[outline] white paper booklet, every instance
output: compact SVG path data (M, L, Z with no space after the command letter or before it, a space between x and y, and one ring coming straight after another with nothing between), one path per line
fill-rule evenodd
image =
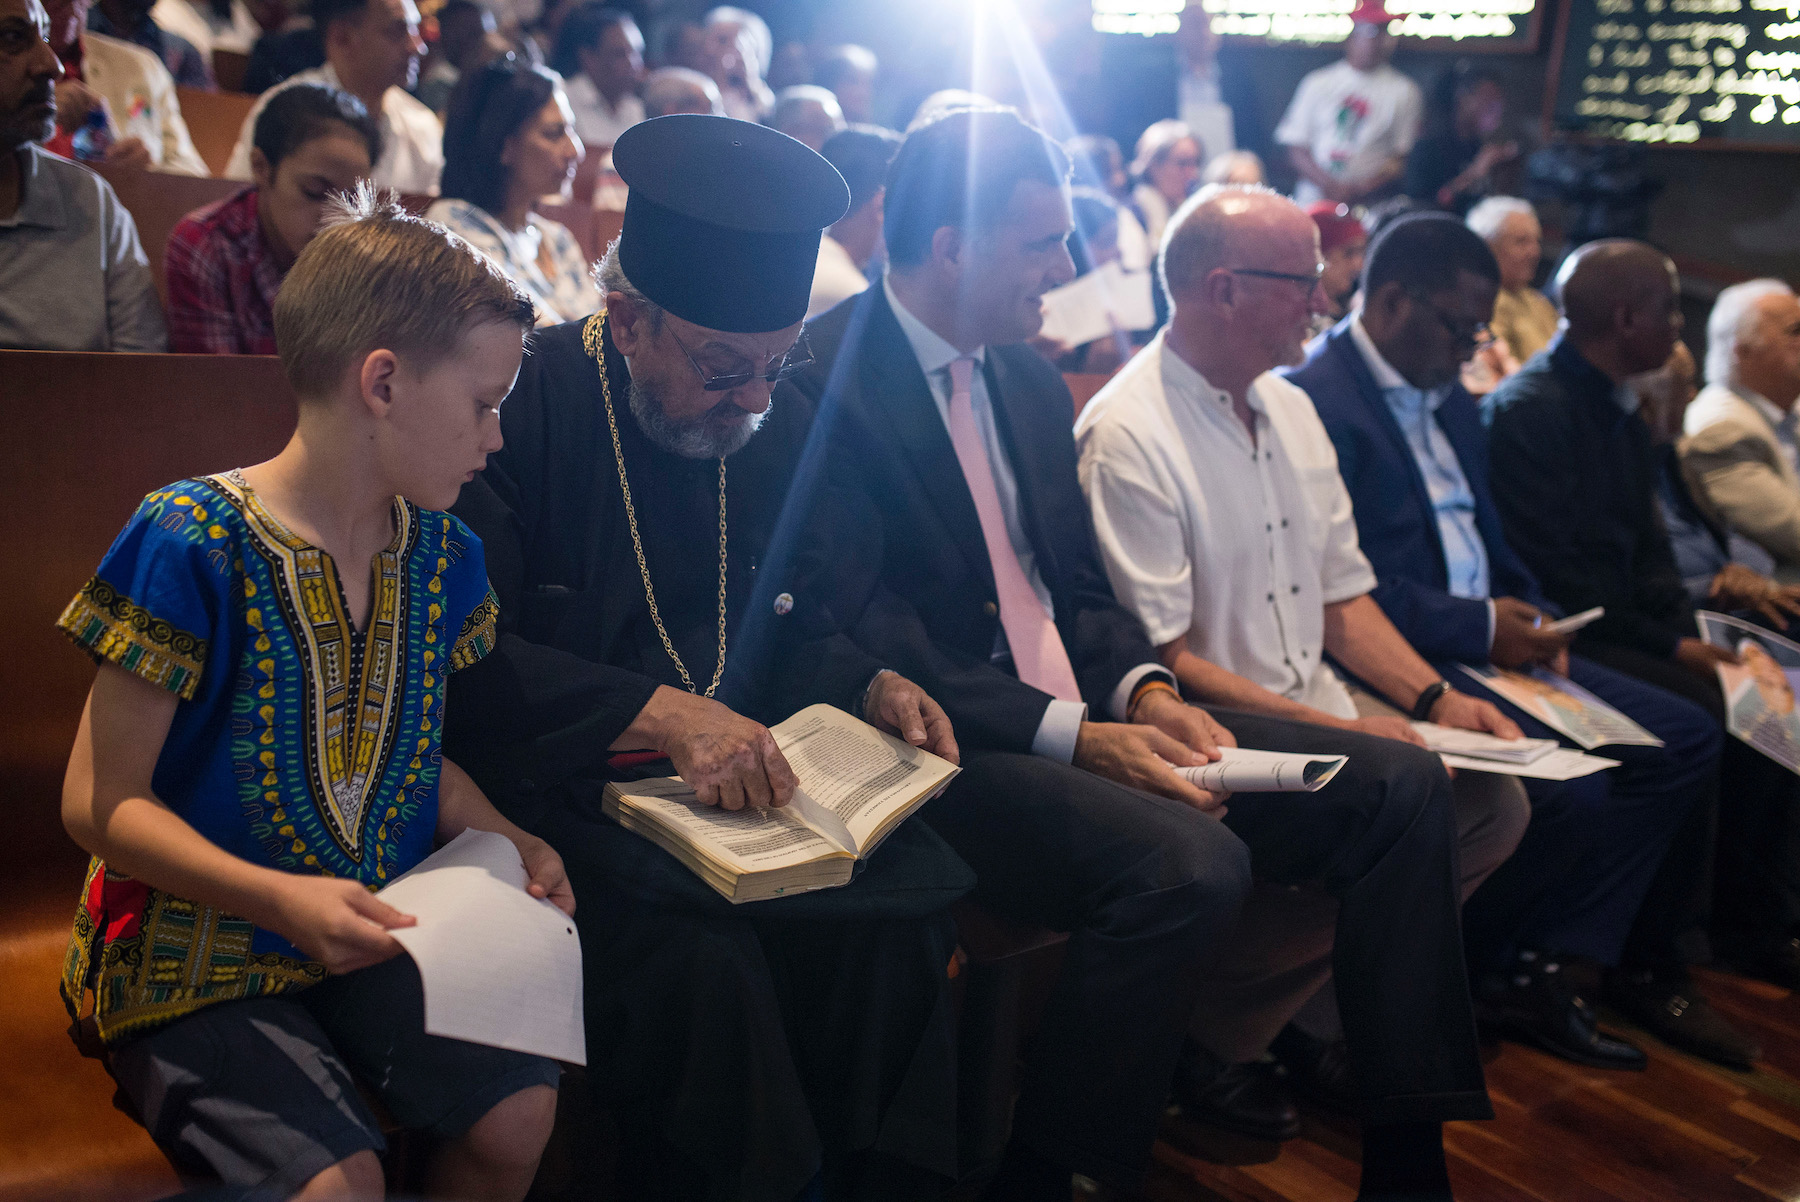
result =
M467 830L378 893L384 902L417 919L417 925L390 932L414 959L422 978L427 1033L525 1052L585 1066L581 948L574 921L551 903L524 892L529 878L512 841L492 832Z
M824 704L811 706L770 730L798 778L799 788L787 807L728 810L700 805L690 785L675 776L607 785L602 808L621 825L659 844L734 904L847 884L857 859L867 855L914 810L942 790L960 770L946 760L896 739L836 708Z
M1115 260L1043 295L1043 320L1040 335L1071 347L1081 346L1116 331L1146 330L1156 324L1150 271L1126 272Z
M1424 738L1427 748L1435 752L1475 759L1522 764L1529 764L1555 751L1560 746L1554 739L1502 739L1488 733L1444 726L1427 722L1413 722L1411 727Z
M1793 772L1800 773L1800 709L1796 705L1796 685L1800 683L1800 646L1755 624L1711 611L1697 611L1695 621L1705 641L1734 650L1742 661L1738 665L1720 664L1716 668L1724 695L1728 732Z
M1318 791L1342 769L1349 757L1344 755L1311 755L1238 748L1221 748L1223 759L1202 766L1177 768L1175 773L1200 788L1240 793Z
M1662 741L1616 709L1571 680L1540 666L1527 673L1490 667L1479 668L1464 664L1461 669L1497 694L1587 750L1604 745L1663 746Z
M1462 770L1558 781L1573 779L1617 766L1621 762L1558 746L1551 752L1528 763L1509 762L1440 752L1440 758L1446 766Z

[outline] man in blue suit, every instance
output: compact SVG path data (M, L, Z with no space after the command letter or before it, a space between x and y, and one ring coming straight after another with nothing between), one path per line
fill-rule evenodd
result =
M1489 488L1487 448L1476 402L1457 380L1484 332L1499 282L1498 265L1482 240L1449 216L1421 215L1396 224L1371 246L1362 281L1363 307L1339 323L1288 378L1310 395L1336 449L1363 547L1379 578L1372 596L1409 642L1432 662L1528 669L1541 663L1565 674L1663 739L1663 748L1607 746L1620 768L1567 782L1528 781L1532 822L1517 852L1465 905L1465 942L1476 984L1478 1009L1492 1026L1577 1061L1641 1067L1594 1031L1591 1011L1567 986L1556 956L1579 956L1607 966L1607 998L1665 1041L1722 1062L1746 1068L1758 1051L1697 996L1684 969L1698 954L1717 796L1718 729L1701 709L1676 695L1568 654L1567 638L1541 629L1557 613L1506 541ZM1520 710L1481 689L1534 737L1557 737Z

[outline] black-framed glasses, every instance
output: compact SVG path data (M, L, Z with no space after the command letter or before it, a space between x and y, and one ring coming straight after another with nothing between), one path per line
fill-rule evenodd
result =
M1455 321L1425 295L1418 292L1408 292L1410 296L1429 312L1450 336L1455 346L1468 346L1479 350L1495 341L1488 321L1482 320L1472 323Z
M703 390L710 392L727 391L742 387L759 378L764 380L772 386L792 377L813 364L814 359L804 331L783 355L760 372L755 371L710 375L700 366L673 328L669 326L669 331L701 380Z
M1308 274L1282 272L1264 269L1244 268L1225 268L1230 274L1290 282L1303 287L1309 294L1318 284L1326 267L1323 263L1318 263L1312 273Z

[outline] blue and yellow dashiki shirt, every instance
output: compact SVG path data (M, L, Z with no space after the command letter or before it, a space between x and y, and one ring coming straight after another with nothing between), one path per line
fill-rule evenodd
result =
M395 499L396 538L372 563L373 595L364 633L354 632L332 559L287 530L235 473L180 482L148 496L57 623L97 661L115 664L181 697L152 778L156 796L215 844L251 862L285 871L353 878L375 890L430 854L435 833L443 706L448 673L475 663L493 647L498 609L487 581L481 543L457 518ZM66 1004L78 1016L86 988L95 990L95 1022L106 1043L121 1042L212 1003L295 990L322 980L326 971L274 932L111 871L96 857L89 866L61 985Z

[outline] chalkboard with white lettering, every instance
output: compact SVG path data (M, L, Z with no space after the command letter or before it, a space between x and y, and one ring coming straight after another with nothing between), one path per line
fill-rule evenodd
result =
M1557 129L1617 140L1668 145L1715 145L1800 150L1800 0L1566 0L1559 24L1551 83L1551 122Z

